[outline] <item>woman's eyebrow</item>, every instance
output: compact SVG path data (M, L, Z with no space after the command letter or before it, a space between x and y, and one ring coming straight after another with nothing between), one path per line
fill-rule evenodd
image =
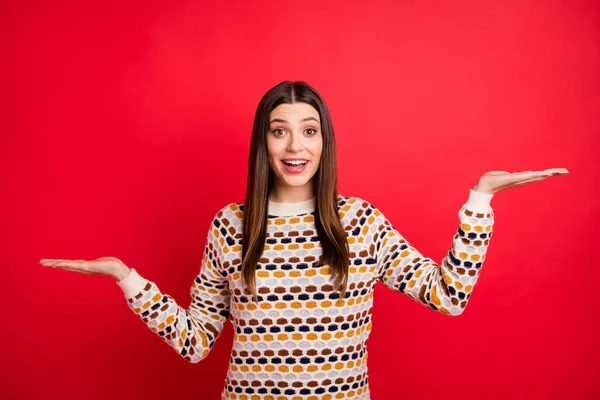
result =
M310 116L312 117L307 117L301 120L300 122L304 122L312 120L318 123L320 123L317 118ZM288 123L288 121L282 119L276 118L273 119L269 122L272 123L277 122L284 123Z

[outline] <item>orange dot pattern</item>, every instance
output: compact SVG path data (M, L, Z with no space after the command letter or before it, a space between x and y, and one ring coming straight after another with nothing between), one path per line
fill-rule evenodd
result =
M268 216L267 235L263 253L256 270L257 303L253 302L250 294L241 288L241 251L243 204L231 203L217 213L208 232L201 268L191 287L191 306L185 310L151 281L147 281L143 290L128 299L129 306L143 322L188 361L195 363L207 357L229 318L234 328L234 339L222 399L369 399L367 360L367 343L372 326L371 320L374 288L377 281L432 309L448 315L460 315L464 310L480 272L492 232L493 213L474 213L463 206L459 212L460 225L447 254L439 265L424 256L408 243L376 207L360 198L339 196L339 215L347 233L350 252L348 290L344 296L333 290L328 266L315 266L322 252L314 222L314 212L288 216Z

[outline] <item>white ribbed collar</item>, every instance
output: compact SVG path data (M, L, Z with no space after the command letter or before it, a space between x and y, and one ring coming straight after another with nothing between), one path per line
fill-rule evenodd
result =
M268 213L269 215L282 217L287 216L291 216L310 213L314 212L316 208L316 196L306 201L296 202L280 203L269 200L268 203Z

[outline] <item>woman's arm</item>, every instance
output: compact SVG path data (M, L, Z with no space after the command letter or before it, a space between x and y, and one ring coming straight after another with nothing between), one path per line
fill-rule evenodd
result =
M222 268L222 249L219 242L222 238L222 232L217 228L218 221L215 217L208 234L204 251L201 268L192 285L190 292L192 300L188 309L179 306L173 298L161 291L155 283L140 276L134 268L123 280L116 282L121 287L128 302L129 307L147 326L151 330L160 336L179 354L190 362L195 363L200 361L208 355L221 333L229 315L230 293L226 275Z
M380 212L375 209L375 238L377 253L376 259L378 278L388 287L405 294L417 301L433 309L449 315L460 315L464 310L469 300L475 284L480 274L492 234L494 215L489 203L493 195L500 191L543 180L553 176L565 175L569 173L565 168L553 168L540 171L525 171L512 173L505 171L491 171L482 175L470 193L469 199L459 211L460 226L453 238L452 245L440 264L435 263L432 259L425 257L406 241L402 236Z
M469 198L458 213L460 225L453 239L450 249L440 264L423 255L408 242L402 236L378 209L374 209L375 239L376 258L378 279L388 287L406 295L436 311L449 315L460 315L465 309L484 262L492 232L494 221L494 214L489 204L493 194L486 194L471 190Z

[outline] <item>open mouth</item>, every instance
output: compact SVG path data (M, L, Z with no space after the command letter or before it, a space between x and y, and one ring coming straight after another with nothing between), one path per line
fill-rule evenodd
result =
M288 172L295 173L303 172L309 162L306 160L282 160L283 165L284 164L285 168Z
M288 161L282 160L284 164L285 164L291 167L298 166L302 166L308 163L306 162L308 161Z

